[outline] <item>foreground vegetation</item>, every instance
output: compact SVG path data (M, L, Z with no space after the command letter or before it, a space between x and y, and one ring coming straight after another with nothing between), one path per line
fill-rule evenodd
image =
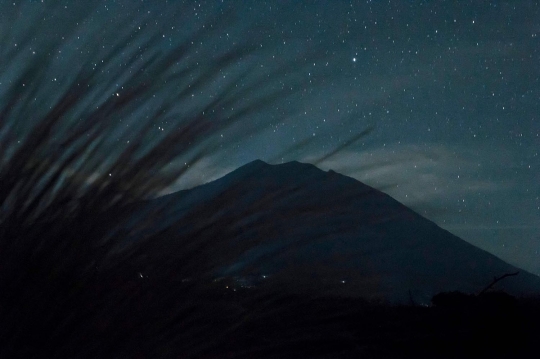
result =
M220 353L231 353L231 357L271 357L280 358L291 357L346 358L366 357L381 358L507 358L525 357L535 351L536 341L540 334L540 299L520 299L511 304L483 304L472 306L416 306L412 305L394 306L382 303L368 303L358 299L336 298L322 298L310 299L291 296L278 301L274 306L264 306L264 310L258 310L259 302L245 311L246 320L228 335L225 341L210 353L209 357L220 357ZM236 302L231 299L230 305Z
M89 358L102 357L179 358L346 358L509 358L524 357L535 351L536 341L540 334L540 298L524 298L501 301L481 300L473 304L456 301L431 306L401 305L368 302L361 299L332 297L311 297L255 288L228 287L221 282L206 286L196 285L187 281L143 276L129 280L120 276L96 279L83 296L79 296L77 302L62 303L65 314L78 313L84 308L85 315L65 328L26 327L26 334L6 344L15 358L25 348L24 357L66 357ZM39 321L52 313L35 311L31 313Z

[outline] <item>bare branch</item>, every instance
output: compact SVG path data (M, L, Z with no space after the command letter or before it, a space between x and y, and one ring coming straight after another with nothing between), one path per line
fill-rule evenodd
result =
M491 288L498 282L507 277L514 276L515 276L519 274L519 271L512 273L507 273L503 275L500 277L494 277L494 280L478 294L480 296Z

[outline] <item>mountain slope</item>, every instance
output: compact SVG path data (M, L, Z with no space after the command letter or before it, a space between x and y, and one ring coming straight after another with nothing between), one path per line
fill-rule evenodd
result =
M140 208L134 228L144 223L146 232L164 230L163 239L151 247L149 256L162 258L162 266L174 262L175 255L194 245L200 246L192 260L182 266L184 273L175 273L191 279L210 272L210 277L235 277L242 285L279 286L292 291L383 299L400 302L408 301L411 297L418 302L427 303L433 294L441 291L458 290L477 293L495 277L518 269L449 233L385 194L351 178L330 171L325 172L312 165L293 162L277 165L269 165L262 161L254 161L211 183L150 201ZM519 276L507 279L496 286L516 295L540 293L540 278L522 270Z

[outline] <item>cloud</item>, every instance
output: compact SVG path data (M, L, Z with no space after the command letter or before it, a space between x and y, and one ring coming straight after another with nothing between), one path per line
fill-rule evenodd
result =
M502 181L494 175L499 171L501 166L510 166L512 162L512 155L498 153L496 159L491 151L482 149L466 150L456 146L436 144L422 146L409 144L382 147L368 151L356 152L351 150L345 151L336 156L321 163L320 167L326 170L331 169L349 176L376 188L380 189L409 206L415 207L421 204L439 204L447 207L447 202L465 198L472 193L502 191L512 186L512 181ZM310 156L303 159L307 162L311 162L314 157Z
M347 148L323 161L318 161L325 156L321 153L299 156L298 161L316 164L323 170L332 170L354 178L373 187L381 190L408 206L417 210L428 209L431 214L447 209L451 210L459 200L468 200L469 196L508 190L515 184L510 178L502 178L503 173L502 168L509 168L513 162L513 155L499 150L496 154L488 148L464 149L459 147L439 144L424 145L398 144L369 150L357 151ZM219 178L243 164L224 160L217 156L205 158L190 166L189 170L183 175L169 191L190 188Z
M188 170L171 186L159 194L163 195L185 189L189 189L218 179L235 170L238 166L228 164L223 166L224 160L218 156L207 156L194 163L185 163L185 166L189 166Z

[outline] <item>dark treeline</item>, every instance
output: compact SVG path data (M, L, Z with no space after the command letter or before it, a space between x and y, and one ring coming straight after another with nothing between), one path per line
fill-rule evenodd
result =
M540 332L540 298L524 298L499 301L501 297L509 298L504 293L492 292L472 305L448 304L427 306L409 305L395 305L368 302L361 299L326 297L311 298L294 295L285 296L275 300L271 305L261 306L260 298L264 296L255 289L240 289L235 292L229 291L223 294L222 308L232 316L239 311L249 312L249 320L245 320L228 330L224 340L204 353L203 357L220 358L226 353L235 358L293 358L297 357L316 358L480 358L506 358L527 357L536 351L536 341Z

